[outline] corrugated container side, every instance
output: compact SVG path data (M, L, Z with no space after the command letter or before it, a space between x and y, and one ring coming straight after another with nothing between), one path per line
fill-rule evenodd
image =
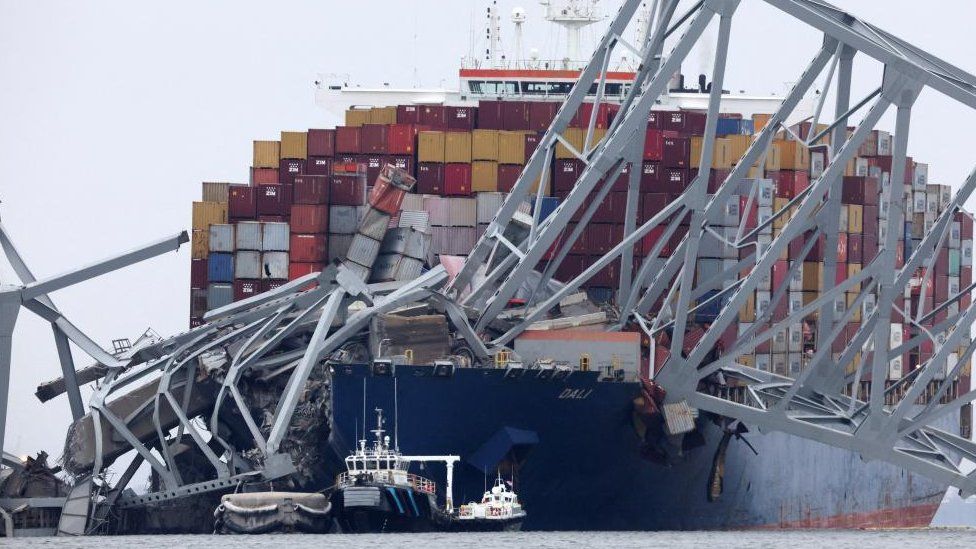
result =
M432 227L431 253L435 254L456 255L467 255L477 242L477 230L473 227Z
M330 234L328 238L328 261L332 261L345 258L351 244L353 238L353 234Z
M407 193L404 197L401 207L402 210L424 210L424 194Z
M234 225L228 224L212 224L209 230L209 252L234 252L235 246Z
M346 260L342 260L343 266L364 281L368 280L370 273L370 268L363 266L351 261Z
M267 251L289 251L290 228L288 223L281 223L273 222L271 223L265 223L263 229L262 246L262 250Z
M429 221L432 226L450 226L450 199L432 196L425 199L424 204L424 208L429 214Z
M390 223L390 215L382 211L372 208L367 208L366 212L360 224L357 232L376 240L382 240Z
M230 282L234 276L234 255L229 253L213 253L208 256L208 281L212 283L215 282Z
M227 211L228 207L227 203L215 202L193 202L192 207L192 228L195 230L208 230L211 224L223 224L227 223Z
M280 141L269 141L255 140L253 143L253 154L252 167L259 168L278 168L280 159Z
M303 159L307 158L307 133L303 131L282 131L280 135L280 158L285 159Z
M445 153L445 132L439 131L421 131L418 135L418 144L417 148L418 156L418 162L425 163L425 162L440 163L444 163Z
M424 210L411 210L403 209L398 216L398 227L411 227L424 232L429 232L430 224L430 214Z
M252 219L256 217L256 197L254 187L239 185L234 185L229 188L228 207L228 217L230 220L247 219Z
M347 259L357 264L368 268L372 266L378 254L380 242L365 235L357 233L353 238L346 256Z
M358 127L368 123L370 115L370 109L366 108L351 108L346 111L345 116L345 126L354 127Z
M209 230L191 230L191 259L206 259L209 251Z
M340 126L336 128L335 147L336 153L345 154L360 154L362 149L361 136L361 127Z
M388 231L381 243L380 250L380 254L397 254L418 259L422 259L426 258L430 247L430 235L419 230L409 227L399 227Z
M292 205L290 221L290 231L297 233L326 233L329 228L329 206L322 204L318 205L302 204Z
M395 124L397 120L397 107L393 106L386 107L373 107L369 109L369 113L366 124L383 125Z
M227 203L229 199L229 189L232 184L228 182L203 182L201 186L201 197L204 202L216 202Z
M504 164L516 164L521 165L525 163L525 133L516 131L500 131L498 137L498 162Z
M309 129L307 135L306 152L309 157L316 156L330 157L335 155L335 129Z
M208 292L206 287L199 289L191 289L190 316L193 317L201 317L208 311Z
M232 284L228 283L212 283L208 285L207 294L207 310L213 310L231 304L234 300L234 289Z
M450 131L445 133L444 146L444 163L471 163L471 133L467 132Z
M477 129L472 132L471 144L472 154L472 160L498 161L498 142L499 130Z
M358 227L358 221L357 208L354 206L330 206L329 210L329 234L352 234L356 232Z
M262 248L262 224L259 222L246 221L237 223L235 233L236 249L241 250L255 250L260 251Z
M257 279L261 278L262 271L261 266L261 253L257 251L252 251L242 250L235 253L234 278L243 279Z
M379 256L374 265L372 271L371 281L376 282L399 281L406 281L415 279L422 273L423 267L423 263L416 259L394 254Z
M290 260L297 262L323 262L328 250L327 245L328 238L324 235L316 234L292 234L290 238Z
M262 256L262 278L267 279L287 280L289 275L289 256L288 252L265 252Z
M191 259L191 289L205 289L208 281L208 261L205 259Z
M288 277L289 280L293 280L309 274L322 271L324 267L324 264L320 262L292 262L289 264Z
M477 218L477 223L482 224L491 222L505 201L506 194L499 192L483 192L478 194L476 198Z
M234 295L234 301L241 301L255 296L262 292L261 280L245 279L239 279L234 281L233 285Z
M463 227L475 227L477 223L477 203L475 198L451 198L448 216L448 226Z
M497 191L498 187L498 163L491 161L473 161L471 164L472 181L471 186L472 191L476 193L490 192Z

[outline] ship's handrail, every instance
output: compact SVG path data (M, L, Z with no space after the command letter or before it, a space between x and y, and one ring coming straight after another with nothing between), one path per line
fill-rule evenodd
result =
M406 475L407 483L417 491L434 495L436 492L436 483L424 477L410 473ZM374 482L383 482L393 484L397 483L396 482L393 470L377 470L365 472L371 476ZM356 474L346 471L336 476L336 488L342 488L352 486L356 484Z

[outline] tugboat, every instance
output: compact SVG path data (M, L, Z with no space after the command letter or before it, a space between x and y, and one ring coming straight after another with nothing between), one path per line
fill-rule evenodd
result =
M337 532L348 533L422 532L444 530L449 527L453 511L452 502L453 465L461 458L457 456L405 456L400 453L397 443L391 446L390 437L385 435L382 409L377 409L377 428L371 431L375 439L372 446L368 446L366 440L360 440L358 448L344 460L348 471L339 475L331 498L334 521ZM447 466L446 503L444 510L437 506L436 483L424 477L407 472L411 462L443 461Z
M473 502L461 506L458 513L453 522L455 531L518 531L527 514L519 502L517 494L509 488L508 483L502 479L500 473L493 487L485 492L480 503Z

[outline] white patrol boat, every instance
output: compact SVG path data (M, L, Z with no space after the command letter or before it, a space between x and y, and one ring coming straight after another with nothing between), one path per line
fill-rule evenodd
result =
M519 530L527 514L519 502L517 495L499 475L493 487L485 492L480 503L473 502L460 507L455 523L458 530L467 531L510 531Z

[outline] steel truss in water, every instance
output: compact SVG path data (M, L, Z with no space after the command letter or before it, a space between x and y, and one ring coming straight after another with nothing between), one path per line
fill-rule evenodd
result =
M822 277L819 297L772 324L771 312L786 295L787 285L776 288L760 318L718 359L709 356L746 301L791 242L801 241L805 258L822 234L825 238L824 273L836 271L842 178L847 164L886 111L896 110L891 182L903 181L912 108L921 90L930 89L976 109L976 77L828 4L815 0L765 0L773 7L823 33L823 43L782 103L714 195L707 194L709 171L702 169L682 195L638 227L639 169L630 169L624 236L615 246L557 293L535 304L523 321L492 341L503 346L606 266L619 261L621 320L637 322L654 335L665 329L672 334L671 349L681 350L692 318L704 304L692 305L716 285L723 289L709 301L720 304L720 312L687 353L674 352L656 378L668 391L668 399L736 419L762 431L781 431L855 451L865 458L884 460L960 488L963 494L976 493L976 477L959 469L963 459L976 459L976 443L933 426L974 399L976 391L956 396L947 393L974 350L969 335L976 308L960 310L918 337L893 346L889 333L892 320L920 326L942 309L958 303L974 288L965 288L936 310L902 311L895 303L915 275L927 281L955 214L973 193L976 171L963 184L923 240L899 269L895 253L904 217L901 192L890 191L884 197L888 214L878 255L857 274L835 285L831 276ZM505 308L536 265L545 264L543 282L555 272L626 165L639 166L649 112L711 22L717 20L718 31L700 166L711 166L732 24L739 0L703 0L676 18L677 1L660 0L654 29L644 44L630 45L621 36L641 2L625 1L512 191L450 288L455 296L470 283L474 286L467 302L487 297L487 304L475 323L483 331ZM730 197L743 185L751 166L762 165L776 132L787 129L786 120L826 70L824 90L833 85L836 98L834 121L814 136L827 93L822 94L807 136L793 136L806 148L831 134L825 170L810 186L754 229L745 230L745 216L732 239L713 224ZM620 47L639 54L643 62L631 90L603 140L594 144L595 107L582 150L576 150L562 135L595 81L599 103L611 54ZM561 143L586 165L573 190L546 220L534 219L528 236L519 243L506 238L520 203L530 197L533 183L540 178L544 189L554 148ZM816 311L818 348L801 374L791 378L741 366L737 361L778 332ZM695 274L702 244L710 239L751 253L722 275L696 284ZM861 379L886 380L890 360L931 341L935 356L891 387L876 381L862 400L858 396ZM851 106L852 64L857 53L883 64L884 74L875 91ZM833 342L845 340L844 327L870 295L877 301L838 360L830 354ZM664 232L633 274L634 244L657 227ZM925 394L954 348L967 349L933 394ZM690 229L670 258L657 259L665 243L688 217ZM701 382L719 374L745 391L709 391ZM857 293L856 301L842 314L836 314L832 303L846 292ZM665 38L683 32L668 55L662 55ZM778 219L785 223L779 234L760 239ZM858 112L864 115L849 137L846 129ZM759 184L752 184L747 209L755 202ZM803 260L795 260L790 269L797 273ZM570 221L578 214L580 222L570 231ZM921 412L912 408L925 397Z

